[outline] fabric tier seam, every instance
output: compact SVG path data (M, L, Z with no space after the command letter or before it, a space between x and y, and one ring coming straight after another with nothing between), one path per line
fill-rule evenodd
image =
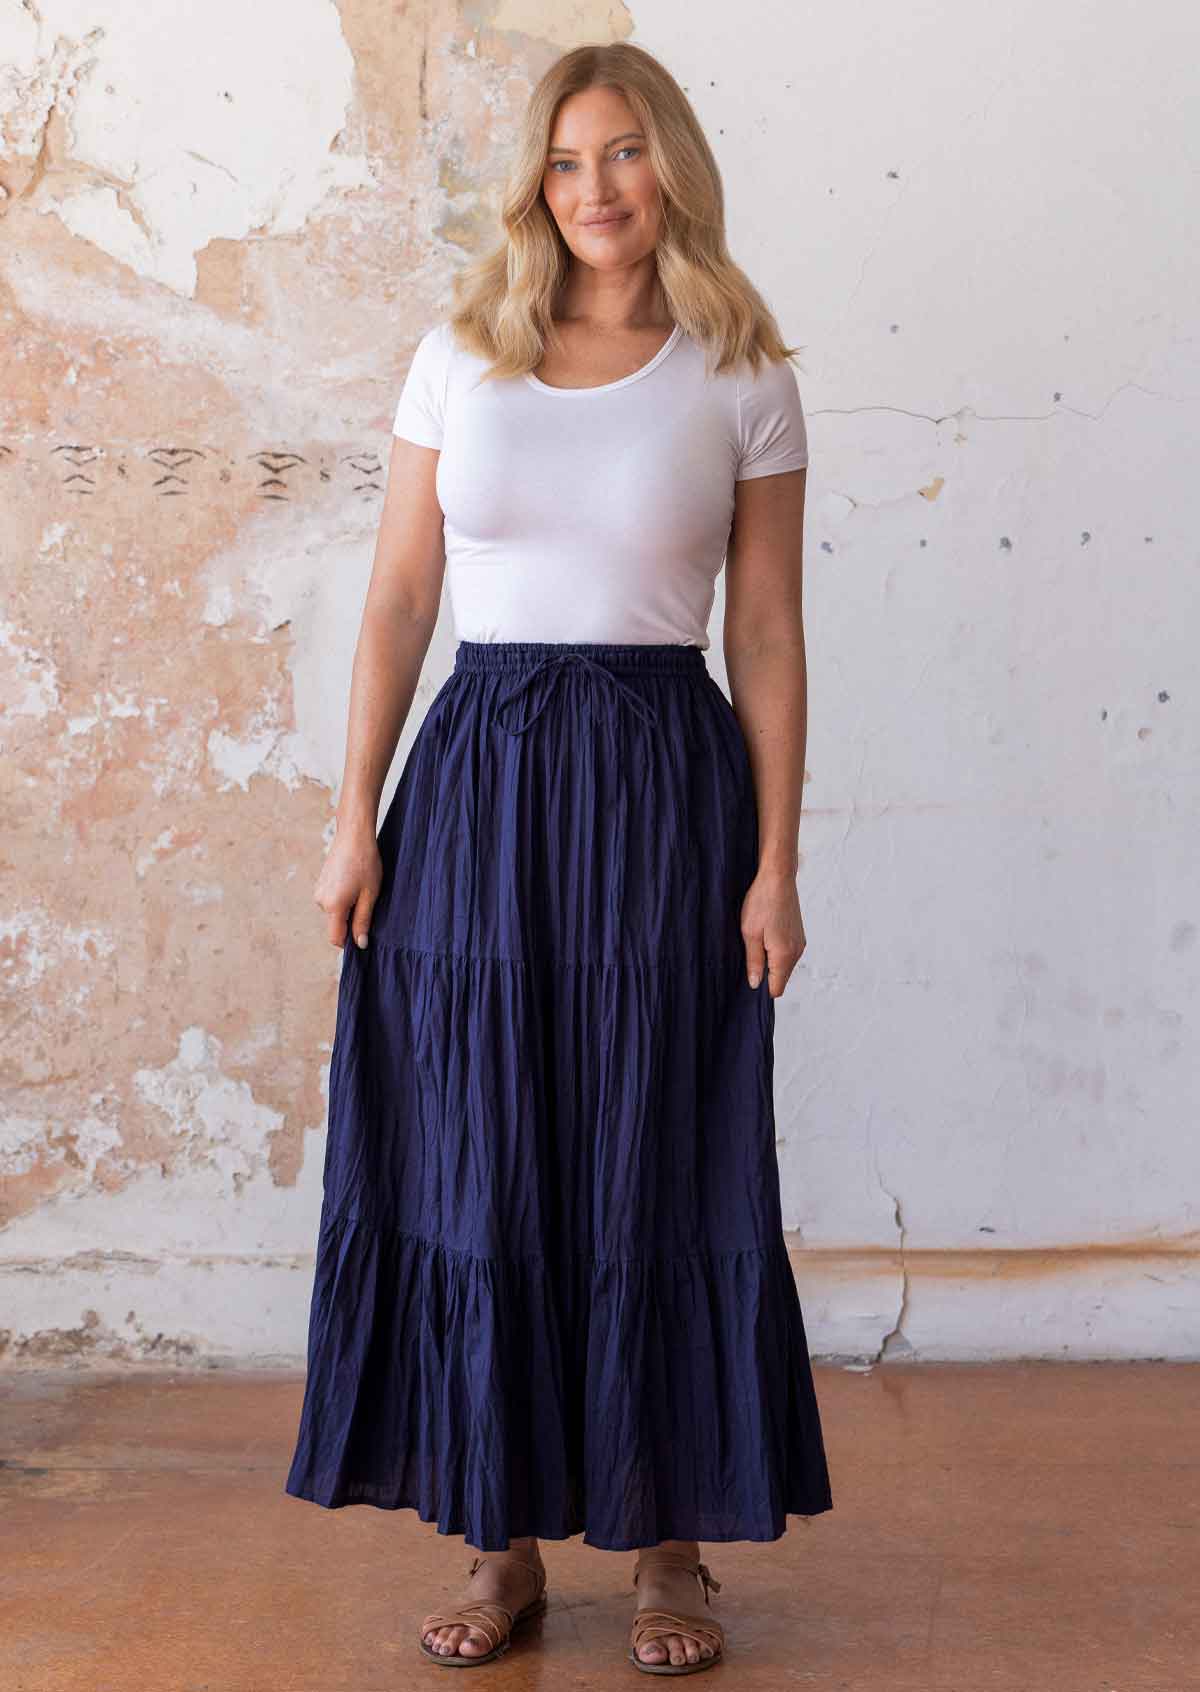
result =
M683 1253L656 1253L622 1256L605 1256L581 1251L563 1250L526 1252L507 1257L477 1253L406 1229L389 1227L355 1211L337 1210L325 1217L324 1226L348 1222L359 1223L378 1233L385 1233L446 1254L482 1263L517 1263L531 1260L560 1259L564 1256L579 1258L596 1265L618 1265L643 1262L672 1263L701 1259L715 1261L747 1255L772 1256L785 1241L717 1250L703 1248Z
M379 947L396 952L460 962L483 962L507 964L526 969L548 963L561 967L616 969L630 966L655 971L662 969L661 960L649 958L640 959L622 955L604 959L596 959L545 952L533 957L519 958L506 955L454 951L433 947L424 947L409 943L396 941L381 934L371 934L368 947Z

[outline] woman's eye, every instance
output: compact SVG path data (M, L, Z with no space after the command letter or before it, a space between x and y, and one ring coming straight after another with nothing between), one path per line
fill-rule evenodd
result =
M553 173L563 173L560 167L571 167L575 162L571 160L556 160L551 162L549 169ZM617 149L616 157L622 154L632 154L636 156L640 154L641 149L635 145L631 144Z

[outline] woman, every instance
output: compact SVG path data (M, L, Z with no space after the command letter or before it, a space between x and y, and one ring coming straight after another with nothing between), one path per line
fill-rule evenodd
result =
M796 889L806 690L799 586L807 440L796 380L769 310L726 250L719 171L683 91L644 50L621 43L567 52L534 91L504 207L505 242L458 281L459 309L420 339L398 405L386 503L354 667L347 760L334 841L315 892L343 958L330 1082L329 1131L301 1426L286 1491L321 1504L409 1508L482 1551L456 1604L425 1617L417 1643L434 1662L480 1665L506 1649L513 1624L546 1608L540 1537L637 1552L631 1661L653 1673L694 1672L718 1661L724 1643L699 1542L779 1538L788 1513L815 1516L832 1503L800 1305L783 1238L772 1104L774 1005L805 945ZM438 615L444 569L459 641L453 670L423 717L377 839L377 805ZM736 712L706 668L707 620L727 552L725 652Z

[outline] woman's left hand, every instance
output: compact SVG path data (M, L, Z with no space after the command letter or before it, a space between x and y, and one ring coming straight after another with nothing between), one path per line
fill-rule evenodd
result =
M795 874L760 867L744 898L741 911L741 931L745 945L748 977L751 987L758 987L766 967L771 998L781 997L793 969L804 951L806 940L800 909Z

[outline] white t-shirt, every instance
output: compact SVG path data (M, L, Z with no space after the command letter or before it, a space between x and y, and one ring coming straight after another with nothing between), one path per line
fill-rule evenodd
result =
M441 322L419 340L400 397L392 433L440 451L435 483L444 518L447 582L455 631L460 639L684 644L708 648L707 626L729 537L736 481L806 467L808 460L805 420L794 369L787 361L708 376L703 348L677 325L658 354L639 370L616 382L585 388L552 388L533 375L478 383L487 362L461 348L448 322Z

